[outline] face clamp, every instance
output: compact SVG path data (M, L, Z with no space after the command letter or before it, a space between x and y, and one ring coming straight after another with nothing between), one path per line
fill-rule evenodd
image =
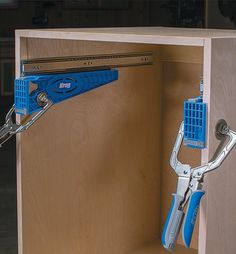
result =
M14 135L28 129L31 126L50 108L53 104L53 102L48 99L46 94L45 93L41 93L37 95L37 100L38 104L43 108L41 110L34 114L30 117L26 117L22 120L21 124L13 123L13 119L12 118L13 114L15 111L15 105L13 105L7 114L5 118L5 124L1 127L0 132L0 147L9 139Z
M181 123L179 130L171 156L170 160L170 164L178 176L177 190L176 193L172 194L172 203L162 234L162 243L164 248L173 251L181 227L182 225L182 236L185 247L189 248L196 220L199 205L202 197L205 193L202 189L203 178L205 174L220 167L223 162L234 147L236 143L236 132L232 131L224 120L220 120L216 126L216 137L221 140L221 142L217 151L212 160L205 164L198 167L193 168L189 165L181 163L178 159L178 154L183 140L184 132L184 122ZM185 215L184 209L188 202L189 203ZM228 136L228 141L224 146L224 144Z

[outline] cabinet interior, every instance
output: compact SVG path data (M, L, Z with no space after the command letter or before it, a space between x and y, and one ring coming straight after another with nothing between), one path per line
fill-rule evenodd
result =
M183 118L183 99L199 96L199 82L203 72L203 47L164 45L157 45L52 39L26 38L22 44L22 59L100 54L152 51L155 56L154 64L149 66L127 67L119 69L119 81L102 87L54 106L37 124L22 135L20 159L22 163L21 167L22 191L22 235L24 254L33 253L75 253L86 254L90 253L115 254L149 254L166 253L160 242L161 231L171 202L171 193L176 191L177 177L169 165L169 158L179 125ZM200 164L200 151L183 147L179 159L194 166ZM179 238L175 254L197 254L198 226L196 226L190 250L185 250Z

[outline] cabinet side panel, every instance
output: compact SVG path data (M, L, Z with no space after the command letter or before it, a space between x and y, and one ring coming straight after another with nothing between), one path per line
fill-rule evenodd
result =
M21 135L20 149L21 153L22 218L24 254L65 254L124 254L151 240L158 236L160 203L160 147L160 66L159 61L153 66L148 66L120 68L119 81L97 89L54 106L33 126ZM150 46L126 44L46 40L28 39L28 57L38 57L72 55L78 55L141 51L152 50Z
M205 216L206 229L206 249L204 254L230 254L235 253L236 245L235 239L236 229L236 196L235 198L236 189L235 178L236 180L235 161L236 151L234 149L219 169L210 173L206 177L205 186L207 193ZM210 92L209 101L210 105L209 122L209 135L208 160L212 157L219 143L215 136L214 132L216 123L220 119L225 119L233 130L236 130L236 119L235 115L236 101L236 57L236 39L227 38L225 39L212 39L211 46L211 65L209 70L211 70L210 77Z
M18 253L21 254L23 253L23 247L22 234L23 236L22 227L22 193L21 172L21 162L20 135L17 135L16 140L16 146L17 166L17 208L18 238ZM16 77L20 77L20 62L21 58L27 58L27 38L23 38L19 37L16 33L15 42L15 54L16 58L15 59L15 64L16 68L15 71ZM16 121L20 122L20 117L16 115Z

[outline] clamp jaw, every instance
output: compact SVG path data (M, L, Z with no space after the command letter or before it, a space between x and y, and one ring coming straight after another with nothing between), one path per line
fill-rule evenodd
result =
M232 131L224 120L220 120L216 127L216 137L222 141L219 147L223 145L228 136L228 141L221 151L217 152L211 161L201 166L193 168L186 164L182 164L178 159L178 154L183 140L184 130L184 122L181 123L179 130L171 156L170 160L170 164L178 176L177 190L176 193L172 194L172 203L162 234L162 245L168 250L173 251L182 225L182 237L186 248L189 248L191 241L200 202L202 197L205 193L202 189L203 178L205 174L220 167L223 162L234 147L236 143L236 132ZM184 209L188 202L189 203L185 215Z

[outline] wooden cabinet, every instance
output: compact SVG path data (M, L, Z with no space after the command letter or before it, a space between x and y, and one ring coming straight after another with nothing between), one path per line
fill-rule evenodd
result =
M208 106L207 148L201 151L183 148L181 152L181 160L192 165L198 165L211 159L218 144L214 132L216 122L222 118L228 122L232 129L236 130L236 119L234 111L236 104L236 31L188 29L158 28L143 28L71 29L41 30L16 30L16 76L20 76L20 59L86 55L153 51L155 60L153 65L120 68L118 81L56 105L51 109L32 127L17 137L18 216L19 254L26 254L79 254L151 254L166 253L161 244L160 237L162 229L171 201L171 193L175 192L177 177L169 165L169 158L179 125L183 117L183 102L185 98L196 97L199 93L199 80L203 75L204 83L204 100ZM185 250L180 239L175 254L233 254L235 250L236 218L235 151L233 151L220 169L206 176L204 186L206 192L200 208L199 224L196 228L190 250Z

